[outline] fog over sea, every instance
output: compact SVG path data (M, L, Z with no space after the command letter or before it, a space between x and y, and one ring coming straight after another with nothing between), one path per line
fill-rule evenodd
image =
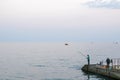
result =
M89 54L91 59L91 63L98 63L103 60L104 62L107 57L112 58L120 58L120 44L118 43L93 43L95 42L87 43L75 43L69 42L68 45L65 45L65 43L59 43L55 42L57 43L0 43L0 80L113 80L99 75L92 74L88 74L82 71L81 70L82 66L87 63L87 61L84 55L85 55Z

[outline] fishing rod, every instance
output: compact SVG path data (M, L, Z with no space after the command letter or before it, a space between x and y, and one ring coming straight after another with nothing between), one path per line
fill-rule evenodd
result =
M82 56L86 58L86 54L85 56L82 52L78 51Z

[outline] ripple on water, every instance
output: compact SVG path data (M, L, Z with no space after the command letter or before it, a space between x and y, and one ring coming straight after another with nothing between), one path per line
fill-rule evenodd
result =
M24 79L26 77L19 76L14 77L17 78Z
M82 68L78 65L74 65L70 67L68 67L76 70L80 70Z
M47 67L44 65L32 65L35 67Z

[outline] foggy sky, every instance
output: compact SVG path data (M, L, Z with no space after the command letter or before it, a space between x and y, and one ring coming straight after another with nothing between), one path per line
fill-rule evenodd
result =
M120 5L119 0L114 0L115 3L111 3L113 0L1 0L0 3L0 41L3 42L3 41L8 42L24 42L33 41L31 42L50 41L77 41L119 41L120 39L119 35L120 33L120 26L119 28L120 22L120 15L119 17L120 11Z

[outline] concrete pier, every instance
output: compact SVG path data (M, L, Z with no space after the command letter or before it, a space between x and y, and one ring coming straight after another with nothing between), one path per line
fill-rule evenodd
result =
M101 75L106 76L110 78L117 79L115 80L120 80L120 70L118 69L113 69L112 67L108 68L107 69L105 65L100 66L102 65L92 64L91 65L87 66L89 65L84 65L82 68L83 71L88 72L89 72Z

